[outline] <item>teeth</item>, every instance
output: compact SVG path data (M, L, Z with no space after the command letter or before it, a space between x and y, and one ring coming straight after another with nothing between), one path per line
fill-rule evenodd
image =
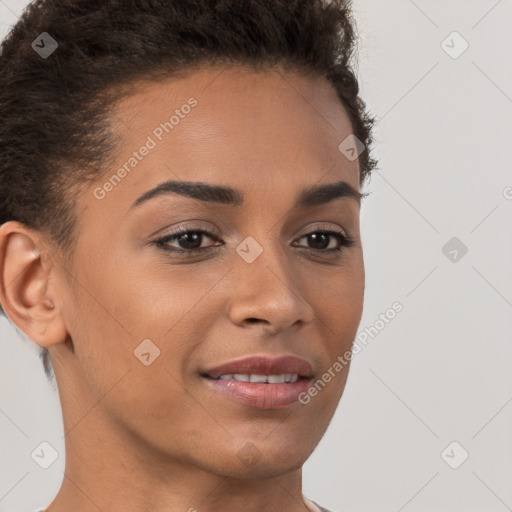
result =
M225 374L218 377L218 379L223 380L234 380L246 382L261 383L292 383L298 381L298 374L286 374L272 375L248 374Z
M252 374L250 376L250 382L256 382L263 383L268 382L267 380L267 376L264 375Z
M285 374L282 374L278 375L269 375L268 378L267 382L270 383L284 383L285 381Z

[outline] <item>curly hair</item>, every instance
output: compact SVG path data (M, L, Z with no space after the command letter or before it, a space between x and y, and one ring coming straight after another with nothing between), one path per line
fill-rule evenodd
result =
M258 69L281 65L307 75L325 77L333 86L349 117L353 133L366 147L359 157L360 181L362 185L378 163L371 155L373 118L367 110L365 102L359 97L359 85L352 66L356 45L356 33L350 0L34 0L26 8L0 46L0 225L12 219L49 235L63 253L71 258L77 235L74 230L76 222L75 199L84 185L100 176L115 159L119 140L109 128L109 115L116 101L129 93L131 84L138 80L150 80L192 72L202 66L228 63ZM43 55L33 46L43 38L54 45L53 53ZM40 353L47 378L51 380L52 369L47 349L42 348Z

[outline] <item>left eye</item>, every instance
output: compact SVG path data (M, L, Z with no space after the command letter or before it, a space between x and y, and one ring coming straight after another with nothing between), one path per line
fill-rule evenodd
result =
M353 246L355 242L350 236L338 231L322 230L315 230L299 238L299 240L306 237L311 244L311 242L317 247L313 247L313 250L323 252L341 252L345 248ZM323 247L327 239L327 246L330 246L328 241L329 237L333 238L339 242L338 247L330 248Z
M200 229L181 229L155 241L156 245L164 250L172 253L189 254L205 251L216 246L201 247L203 238L205 236L214 240L221 241L215 235L207 231ZM353 246L355 242L350 236L338 231L326 230L319 230L317 229L298 238L298 240L306 239L316 247L309 248L314 251L326 253L341 252L344 248ZM338 241L338 246L333 248L328 248L329 244L329 238L333 238ZM172 247L168 244L173 241L181 245L181 248Z

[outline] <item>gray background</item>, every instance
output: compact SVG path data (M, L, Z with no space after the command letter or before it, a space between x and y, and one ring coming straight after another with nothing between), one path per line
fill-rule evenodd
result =
M355 356L345 391L329 430L304 468L304 494L337 512L443 512L504 512L512 509L512 266L512 34L512 0L355 0L354 5L360 38L358 70L363 97L380 120L375 131L379 167L366 190L372 193L362 204L362 227L367 280L364 312L359 331L378 326L366 346ZM63 430L58 395L46 381L35 345L2 319L0 323L1 352L0 363L0 512L22 512L48 505L62 484L64 464ZM0 30L2 39L27 2L0 0ZM45 471L29 455L44 440L56 448L60 458ZM397 300L405 308L381 329L375 321ZM469 249L465 256L459 251L455 262L444 246L454 236ZM448 36L457 30L470 46L458 59L447 54L460 51L462 40ZM461 460L465 451L470 456L456 469Z

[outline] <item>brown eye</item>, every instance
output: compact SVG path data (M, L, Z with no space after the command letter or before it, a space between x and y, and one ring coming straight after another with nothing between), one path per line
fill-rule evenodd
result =
M186 226L182 226L173 232L166 235L158 239L154 243L160 248L168 252L188 255L206 251L219 245L211 245L202 247L205 237L216 241L220 241L216 235L203 229L194 229ZM315 230L299 238L299 240L306 239L309 246L304 248L321 253L340 253L346 248L353 246L355 242L351 237L340 231L319 229ZM333 247L329 247L333 241L338 241L337 246ZM171 241L175 244L171 246Z
M186 227L183 227L155 241L155 244L164 250L177 253L194 253L206 250L214 246L201 247L203 241L205 237L217 240L215 235L203 229L190 229ZM174 241L179 244L177 248L174 246L170 246L169 243Z
M302 236L299 240L305 237L311 249L320 252L341 252L344 248L353 246L355 242L351 237L341 232L330 230L316 230ZM328 248L332 238L338 241L338 246L333 248Z

